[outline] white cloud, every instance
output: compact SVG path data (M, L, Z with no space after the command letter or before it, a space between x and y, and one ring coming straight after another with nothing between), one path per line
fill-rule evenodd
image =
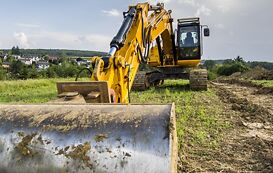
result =
M199 6L197 10L195 15L198 16L203 15L207 16L211 15L211 9L210 9L203 5L202 5L200 6Z
M172 10L175 11L177 11L176 7L182 8L181 7L183 4L183 8L185 8L189 10L193 11L191 14L195 16L199 16L203 15L207 16L211 15L212 10L210 9L212 8L208 8L207 5L210 5L206 3L207 0L178 0L176 1L178 4L174 6L176 8ZM197 12L194 13L194 10L195 11ZM189 6L187 7L186 7L184 6ZM181 5L177 5L180 4L181 4ZM188 7L190 7L189 9Z
M102 10L102 13L107 14L105 15L110 16L117 17L121 15L121 13L116 9L113 9L109 10Z
M38 28L41 26L39 25L34 24L22 23L17 23L16 25L20 27L31 28Z
M30 45L29 42L28 38L25 33L21 32L17 33L14 33L14 37L16 41L16 42L20 47L25 48L29 48Z

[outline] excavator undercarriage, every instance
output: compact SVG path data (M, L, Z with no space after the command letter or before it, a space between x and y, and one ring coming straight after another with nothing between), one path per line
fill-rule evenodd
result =
M164 80L170 79L172 80L185 79L189 79L190 90L194 90L205 91L207 90L208 77L207 76L207 70L205 69L186 69L186 70L179 68L176 69L178 70L174 70L174 68L168 68L164 70L148 71L139 71L136 76L133 85L132 89L135 90L139 91L143 91L150 88L151 87L156 87L164 84Z

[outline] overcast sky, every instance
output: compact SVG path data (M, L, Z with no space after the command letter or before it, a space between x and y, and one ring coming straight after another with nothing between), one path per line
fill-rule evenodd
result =
M137 3L142 1L135 0L131 1L127 0L57 0L1 0L0 17L0 48L11 48L14 44L22 48L59 48L70 49L91 50L108 51L109 47L109 43L117 31L122 21L122 12L127 10L128 5ZM204 59L213 59L234 58L239 55L248 60L273 61L273 0L162 0L165 4L166 9L171 9L175 21L179 18L188 17L199 16L203 24L209 25L211 30L211 37L204 40ZM158 2L153 0L149 0L150 4Z

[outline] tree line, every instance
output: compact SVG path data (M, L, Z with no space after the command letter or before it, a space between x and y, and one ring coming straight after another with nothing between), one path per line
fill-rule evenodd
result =
M4 53L7 53L12 52L13 55L17 55L34 56L43 56L45 55L59 57L64 55L70 57L85 57L100 56L104 56L107 54L104 52L95 51L79 50L74 50L56 49L19 49L18 45L11 48L13 49L4 49L0 50L1 51Z
M57 64L50 64L50 67L46 69L36 69L35 64L31 65L26 65L20 61L18 60L11 60L9 69L4 69L1 65L0 70L0 80L19 80L17 79L24 80L28 79L47 78L55 78L60 77L64 78L71 77L76 77L80 71L84 68L87 68L84 66L78 66L75 62L65 61L61 63ZM86 72L88 71L83 71L80 77L88 77L91 75Z

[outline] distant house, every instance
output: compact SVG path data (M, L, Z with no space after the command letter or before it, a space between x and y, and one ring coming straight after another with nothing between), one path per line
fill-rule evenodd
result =
M42 60L42 58L38 57L28 57L22 56L24 57L18 57L18 60L25 64L26 65L31 65L38 62Z
M52 63L58 62L58 57L50 56L49 55L48 60L51 64Z
M17 60L21 59L22 57L19 55L12 55L12 57L13 57Z
M41 61L43 59L39 57L32 57L32 61L35 62Z
M33 61L33 59L31 58L21 58L23 57L17 59L26 65L32 65Z
M91 63L90 61L82 58L78 58L74 61L76 61L77 65L82 66L83 65L87 67L89 67Z
M4 69L9 69L10 67L10 62L4 62L3 61L2 66Z
M39 61L37 62L36 63L36 68L41 70L44 69L50 68L48 67L50 66L48 61Z
M78 66L82 65L86 65L87 64L87 60L81 58L77 58L76 61L77 65L80 65Z

